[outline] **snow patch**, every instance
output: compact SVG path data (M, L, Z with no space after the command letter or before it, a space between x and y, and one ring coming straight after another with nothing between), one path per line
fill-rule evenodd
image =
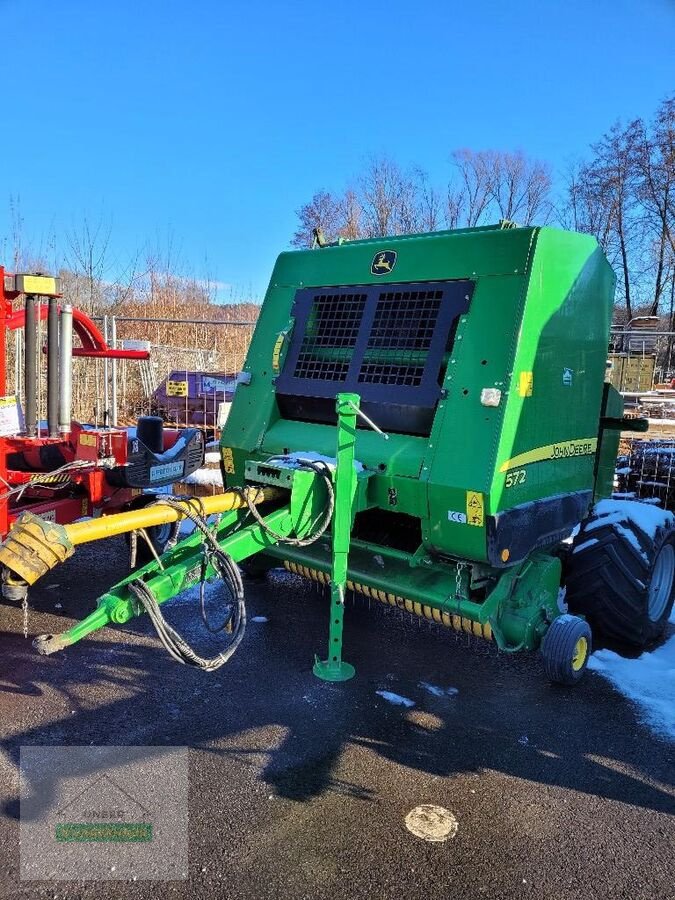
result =
M644 503L640 501L622 500L601 500L594 506L593 513L594 517L584 525L583 533L586 534L603 526L612 525L636 550L648 562L648 556L643 550L637 537L634 532L624 526L630 523L634 525L650 538L654 538L658 527L671 527L675 519L671 512L659 508L654 505Z
M415 701L387 690L377 690L376 693L378 695L388 702L394 705L410 708L415 706Z
M209 451L205 453L205 462L213 464L219 464L221 458L219 451Z
M632 522L651 538L654 537L658 528L672 526L675 519L672 513L654 508L654 506L645 504L639 501L624 500L620 501L608 500L601 500L595 506L593 511L598 520L589 522L584 529L585 532L601 526L615 522Z
M184 477L181 481L183 484L207 486L223 487L222 475L219 469L213 469L201 468Z
M578 534L580 530L580 526L578 523L574 528L571 533L567 538L563 539L562 543L567 544L572 544L574 539Z
M594 538L590 538L590 539L576 546L573 551L575 554L593 545L598 543L598 539Z
M656 732L675 740L675 635L672 635L663 645L652 651L644 653L636 659L627 659L608 649L596 651L589 660L588 668L602 675L622 694L638 706L641 718ZM671 616L671 623L675 623L675 610Z
M458 689L454 687L449 687L445 688L422 681L423 682L419 682L419 687L436 697L454 697L459 693Z

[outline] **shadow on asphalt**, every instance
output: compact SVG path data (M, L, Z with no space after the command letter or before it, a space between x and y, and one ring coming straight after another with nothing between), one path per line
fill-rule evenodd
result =
M433 630L357 606L346 608L345 658L356 665L357 677L343 684L322 683L311 674L313 654L325 647L328 608L317 592L293 576L275 573L267 584L250 586L249 615L267 616L265 624L250 623L243 645L230 664L212 675L175 664L163 651L146 621L138 620L125 629L108 630L52 657L37 657L20 634L0 631L0 652L5 672L0 678L0 710L14 694L24 724L0 741L0 748L18 769L21 745L112 745L137 745L144 756L163 753L166 746L187 746L253 767L277 795L302 803L328 791L347 793L369 802L370 787L340 778L340 759L350 745L366 748L388 764L443 777L489 769L545 785L567 788L657 811L675 813L673 797L653 782L669 787L675 783L671 747L637 722L634 708L598 676L590 674L573 690L547 685L535 656L507 656L444 630ZM168 605L167 617L204 651L214 650L213 638L203 636L195 606L177 600ZM376 693L383 689L415 701L412 710L392 705ZM18 797L13 797L2 811L18 819ZM431 694L427 685L457 689L451 696ZM31 805L36 812L51 801L46 794ZM36 604L46 610L53 600L42 595ZM83 594L83 615L92 599Z

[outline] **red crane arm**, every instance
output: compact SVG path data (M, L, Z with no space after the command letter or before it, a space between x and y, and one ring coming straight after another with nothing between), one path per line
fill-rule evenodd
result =
M99 329L90 317L80 310L73 308L73 327L81 342L81 347L73 347L73 355L77 357L110 358L137 360L144 360L149 359L149 352L140 350L119 350L111 348L107 345ZM6 327L11 330L24 327L25 319L25 312L22 307L7 314ZM36 310L41 320L47 319L48 307L44 304L39 304Z

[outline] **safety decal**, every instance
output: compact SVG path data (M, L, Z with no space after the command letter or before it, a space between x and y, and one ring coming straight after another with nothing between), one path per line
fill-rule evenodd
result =
M466 510L467 524L478 527L483 527L484 523L484 500L482 492L470 491L466 491Z
M531 397L533 393L533 372L529 371L521 371L519 378L519 397Z
M233 456L232 449L228 447L222 447L222 458L224 471L228 474L232 474L235 472Z

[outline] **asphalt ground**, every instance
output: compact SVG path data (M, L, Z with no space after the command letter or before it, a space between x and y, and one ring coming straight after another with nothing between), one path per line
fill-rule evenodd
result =
M0 895L9 897L156 898L363 898L492 897L673 898L675 891L675 746L640 723L638 711L593 672L574 689L555 688L545 682L536 655L503 655L481 642L359 604L346 606L345 657L356 666L356 678L341 684L322 683L311 674L314 654L325 650L328 606L319 590L286 573L273 573L263 584L247 584L249 616L265 616L266 622L250 622L243 644L229 665L210 675L174 663L159 644L147 620L100 632L59 655L39 657L23 637L20 609L0 605ZM177 745L189 747L189 862L186 881L21 881L19 865L19 751L32 746L133 745L151 761ZM30 635L63 630L92 608L95 597L125 573L125 544L117 539L94 549L86 547L31 594ZM427 842L406 830L406 814L423 803L441 806L457 818L457 834L443 842ZM194 601L176 600L166 614L196 640L201 627ZM415 707L395 706L376 692L387 691L414 700ZM432 693L424 684L454 691Z

